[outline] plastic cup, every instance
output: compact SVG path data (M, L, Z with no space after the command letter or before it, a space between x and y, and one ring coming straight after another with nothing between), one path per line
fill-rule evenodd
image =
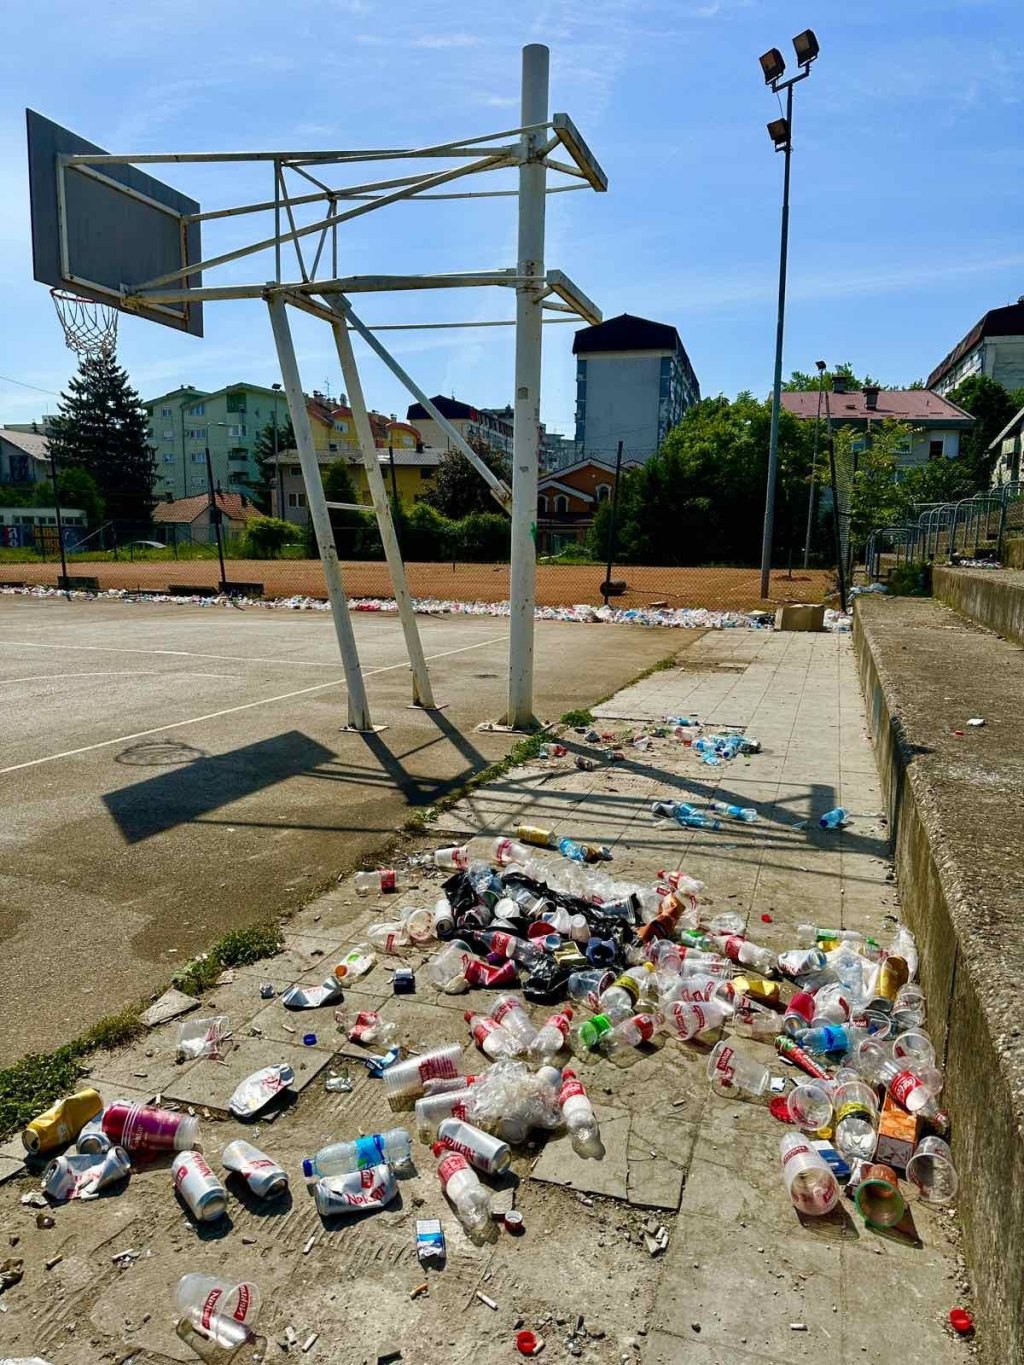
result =
M906 1173L908 1180L915 1186L922 1201L931 1204L944 1204L952 1201L958 1191L958 1178L949 1146L942 1138L929 1136L921 1140L907 1164Z
M458 1044L447 1044L415 1057L396 1063L385 1070L383 1074L384 1088L389 1099L422 1094L424 1081L435 1078L450 1079L462 1072L462 1046Z
M761 1095L769 1088L770 1074L766 1067L736 1051L729 1039L718 1042L712 1051L707 1061L707 1074L713 1090L720 1095L731 1097L743 1092L756 1097Z
M898 1028L904 1029L923 1025L926 1015L926 1001L923 991L916 985L908 983L900 988L893 1003L893 1019Z
M833 1111L832 1097L829 1088L820 1081L812 1080L798 1084L786 1098L791 1121L797 1126L807 1132L815 1132L825 1127L831 1122Z
M797 1211L810 1216L821 1216L830 1212L841 1198L838 1181L820 1154L801 1133L789 1132L780 1139L780 1149L783 1177L790 1199Z
M877 1227L892 1227L900 1221L905 1211L905 1201L895 1172L890 1166L875 1163L865 1166L855 1194L855 1204L867 1224Z
M935 1048L928 1036L922 1029L914 1028L901 1033L893 1040L892 1049L895 1058L906 1063L917 1072L922 1067L934 1067L935 1059Z

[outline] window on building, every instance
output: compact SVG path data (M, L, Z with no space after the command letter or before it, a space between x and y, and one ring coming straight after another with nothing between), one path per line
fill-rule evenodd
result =
M194 441L205 441L206 437L206 428L188 428L185 433L187 438Z
M305 508L307 505L307 499L305 493L293 493L288 493L288 506L292 508Z
M193 451L190 458L192 463L201 464L205 464L206 457L204 451L199 452Z
M291 465L289 468L289 474L294 477L295 476L299 476L301 473L301 466L297 465Z
M163 463L168 464L173 463L175 459L173 452L164 452L162 456Z
M556 515L567 515L569 510L569 503L568 496L564 494L558 494L555 498L555 511Z
M944 454L944 442L942 438L929 440L929 459L934 459L941 458Z
M173 415L171 407L162 407L160 410L160 416L166 418L170 417Z
M348 432L349 428L347 422L341 421L337 421L334 423L335 429L344 434Z
M228 425L228 436L235 439L245 439L247 436L247 427L243 425Z
M548 510L548 500L546 494L538 494L538 512L543 515L546 515Z
M173 429L164 429L162 432L162 439L168 440L172 440L174 435Z
M329 451L336 454L339 448L337 442L329 442Z
M189 415L196 416L205 416L205 403L200 403L188 408Z
M226 411L229 413L242 413L246 412L247 406L246 395L243 393L228 393L226 396Z
M421 466L419 471L421 479L429 479L433 477L435 472L433 468Z
M609 499L611 492L611 486L607 484L601 484L596 487L595 492L598 503L606 501Z

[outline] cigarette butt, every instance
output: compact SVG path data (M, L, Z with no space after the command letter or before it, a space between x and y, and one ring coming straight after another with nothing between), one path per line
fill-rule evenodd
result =
M63 1256L59 1254L46 1261L45 1266L48 1271L53 1268L63 1260ZM495 1307L497 1305L491 1305Z
M308 1352L316 1342L319 1334L316 1332L312 1332L302 1345L301 1350L304 1353Z
M427 1291L429 1286L427 1282L423 1282L410 1291L410 1299L414 1299Z
M498 1306L496 1302L484 1294L480 1291L476 1291L476 1298L492 1310L496 1311Z
M316 1241L316 1235L314 1232L307 1240L303 1248L303 1256L309 1253Z

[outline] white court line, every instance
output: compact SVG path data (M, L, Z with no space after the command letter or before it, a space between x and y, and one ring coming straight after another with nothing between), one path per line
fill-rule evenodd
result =
M201 723L260 706L275 703L335 686L345 687L344 678L338 678L323 684L315 685L287 693L242 704L203 715L94 743L74 749L13 765L0 769L0 776L54 761L92 751L120 743L125 743L192 724ZM426 657L428 662L504 641L508 635L504 635ZM370 677L397 669L410 667L408 660L364 672L364 677Z
M234 674L225 674L203 673L190 671L177 673L170 673L165 670L138 670L132 671L119 670L115 671L98 671L75 673L63 673L55 675L35 675L13 679L0 676L0 688L19 683L58 681L73 678L117 677L126 678L141 676L158 676L170 679L179 678L205 678L244 681Z

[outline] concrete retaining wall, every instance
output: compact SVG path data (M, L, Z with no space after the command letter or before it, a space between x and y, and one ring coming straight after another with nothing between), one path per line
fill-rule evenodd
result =
M974 570L935 566L933 573L933 592L937 598L965 616L1003 636L1024 643L1024 574L1018 570Z
M978 1346L986 1365L1024 1362L1024 1018L1021 1002L1024 962L1019 825L1020 761L1008 773L993 773L986 748L964 749L963 737L986 736L979 743L999 752L999 733L967 729L959 739L951 727L965 710L998 724L999 674L1015 667L1006 720L1016 726L1024 680L1019 649L971 627L932 601L859 599L855 609L854 640L889 818L904 918L917 936L921 954L920 978L928 999L928 1024L947 1078L943 1101L952 1115L952 1146L961 1181L959 1202L971 1278L977 1288Z

